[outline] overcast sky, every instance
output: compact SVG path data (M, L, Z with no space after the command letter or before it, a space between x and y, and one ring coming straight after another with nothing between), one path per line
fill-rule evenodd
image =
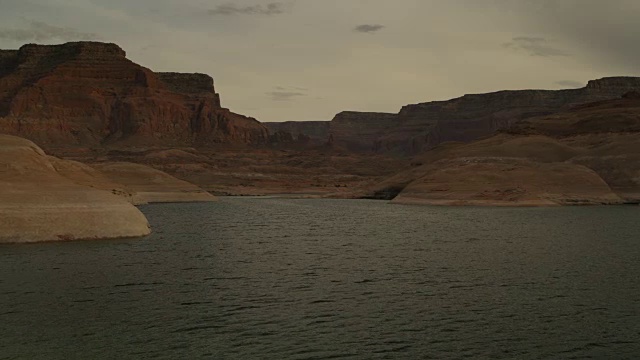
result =
M0 0L0 48L17 48L25 43L53 44L76 40L96 40L117 43L126 50L130 59L156 71L203 72L213 76L225 107L263 121L312 120L330 120L336 113L345 110L396 112L405 104L453 98L466 94L509 89L582 87L589 79L619 75L640 75L640 1L632 0L246 0Z

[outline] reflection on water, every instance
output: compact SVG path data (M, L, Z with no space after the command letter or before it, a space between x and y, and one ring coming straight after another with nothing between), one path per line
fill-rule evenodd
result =
M227 358L271 358L275 359L374 358L637 358L640 354L640 207L621 207L500 209L395 206L382 202L342 200L226 199L214 204L167 204L142 207L156 232L147 239L10 246L0 246L0 359Z

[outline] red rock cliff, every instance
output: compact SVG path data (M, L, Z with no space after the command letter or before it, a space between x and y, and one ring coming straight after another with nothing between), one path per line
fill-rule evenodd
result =
M413 154L430 149L443 142L452 141L468 142L493 134L498 130L507 128L524 119L553 113L591 102L618 98L627 92L640 89L640 78L630 77L613 77L590 81L585 88L568 90L535 90L501 91L492 93L467 95L459 98L446 101L437 101L404 106L398 114L389 114L346 112L336 115L330 126L330 135L335 144L346 145L351 149L378 152L393 152L403 154Z
M265 122L264 124L269 130L271 137L273 143L294 143L319 146L320 145L326 145L329 138L329 121L289 121L285 122Z
M233 113L221 107L219 95L215 91L212 78L202 74L155 73L128 60L124 51L115 44L88 42L75 42L61 45L47 46L28 44L16 51L0 51L0 132L23 136L46 146L94 146L104 143L182 145L204 145L216 143L264 144L268 138L268 130L256 120Z

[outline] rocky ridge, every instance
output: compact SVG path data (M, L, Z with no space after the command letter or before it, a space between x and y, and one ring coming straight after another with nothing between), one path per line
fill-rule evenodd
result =
M131 237L143 236L150 233L149 225L144 215L129 202L126 197L120 196L113 191L100 190L74 182L68 177L75 177L74 169L79 169L73 164L63 169L55 167L50 158L37 146L28 140L7 135L0 135L0 243L14 243ZM56 159L57 165L65 160Z
M330 121L288 121L286 122L265 122L264 124L269 131L272 144L295 144L311 146L319 146L326 145L329 140Z
M71 146L98 146L116 143L126 145L182 145L220 143L249 144L265 144L268 140L268 130L257 120L240 115L221 107L219 95L215 91L212 77L202 74L156 73L127 59L125 51L114 44L87 42L75 42L61 45L24 45L18 51L0 51L0 132L26 137L47 148Z
M383 153L388 152L404 155L414 155L433 148L442 143L450 141L470 142L491 135L500 130L508 128L524 119L552 114L561 111L565 111L582 104L617 98L630 91L640 90L640 78L632 77L612 77L590 81L585 88L565 90L532 90L500 91L492 93L467 95L447 101L437 101L404 106L398 114L350 112L339 113L330 123L330 139L335 146L353 150Z
M550 115L531 118L520 122L494 136L466 144L462 143L445 143L414 158L412 167L388 178L371 189L370 197L392 199L397 203L443 205L494 205L509 206L609 204L640 203L640 96L636 93L629 93L622 98L586 104Z

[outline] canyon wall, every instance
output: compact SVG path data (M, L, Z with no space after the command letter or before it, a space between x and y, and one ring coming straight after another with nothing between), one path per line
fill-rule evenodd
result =
M271 143L296 143L304 145L326 145L329 139L330 121L288 121L286 122L265 122L264 124L268 129L271 136Z
M370 198L393 198L396 203L443 205L489 205L520 206L543 205L640 204L640 94L633 92L617 99L594 102L544 116L534 117L521 121L493 136L469 143L454 143L442 144L415 157L411 167L385 180L370 190Z
M562 90L535 90L501 91L492 93L467 95L447 101L437 101L404 106L398 114L347 112L340 113L331 122L329 135L332 143L337 146L361 151L403 154L407 155L416 154L432 148L443 142L468 142L491 135L524 119L552 114L559 111L563 111L587 103L617 98L630 91L640 90L640 78L632 77L613 77L590 81L586 87L580 89Z
M255 145L268 143L268 130L257 120L234 113L222 107L211 77L201 74L156 73L127 59L125 51L114 44L90 42L76 42L60 45L47 46L28 44L15 51L0 51L0 132L26 137L45 147L74 146L95 146L107 144L144 145L162 144L166 146L205 145L216 143L229 143Z

